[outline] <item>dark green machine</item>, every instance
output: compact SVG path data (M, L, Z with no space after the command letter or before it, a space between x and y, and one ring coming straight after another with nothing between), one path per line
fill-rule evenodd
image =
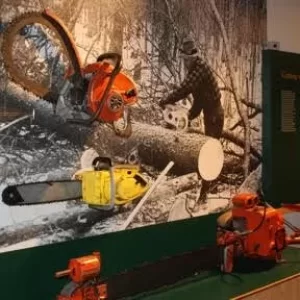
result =
M206 216L180 221L113 233L100 236L6 253L0 254L0 265L1 299L8 299L49 300L54 299L66 282L54 279L54 273L64 267L70 258L85 255L94 251L100 251L103 258L102 275L110 277L120 272L131 269L145 262L154 262L164 257L172 256L189 251L196 251L202 248L215 246L216 232L217 227L216 223L219 213ZM297 158L298 140L298 120L294 126L291 120L291 110L294 104L295 115L298 115L299 106L297 101L300 91L300 55L270 50L265 50L263 54L263 92L264 104L263 109L264 123L263 138L264 158L263 177L264 192L269 202L276 206L283 202L297 203L298 172L300 168L300 158ZM241 270L232 275L221 275L217 268L206 270L196 276L190 277L170 288L166 288L134 297L138 299L228 299L293 274L300 272L300 251L293 249L287 249L286 254L287 259L294 262L269 268L251 268L247 270Z

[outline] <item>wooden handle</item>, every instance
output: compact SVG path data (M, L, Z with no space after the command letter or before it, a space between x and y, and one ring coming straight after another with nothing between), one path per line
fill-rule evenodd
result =
M71 270L69 269L61 271L55 273L55 277L57 278L66 277L64 276L69 276L71 272Z

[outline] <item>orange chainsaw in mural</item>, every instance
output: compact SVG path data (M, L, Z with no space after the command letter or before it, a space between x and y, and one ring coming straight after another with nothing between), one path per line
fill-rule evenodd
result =
M39 97L52 103L55 113L74 123L85 125L91 124L95 121L111 124L116 134L125 137L129 137L132 131L129 106L137 102L137 90L134 82L125 73L121 72L121 55L117 53L105 53L99 56L94 63L83 66L76 46L71 34L57 15L47 9L42 12L33 12L22 14L11 22L4 31L3 38L2 53L6 70L12 81ZM26 67L27 62L31 60L31 66Z
M300 206L296 204L294 205L286 205L276 209L263 201L260 201L259 196L255 194L244 193L235 195L232 200L232 208L228 211L219 217L218 222L217 243L220 250L220 267L223 272L228 273L233 272L234 263L235 259L242 256L249 258L274 261L275 262L281 262L283 251L288 245L296 244L300 244L300 229L296 227L283 218L285 213L300 211ZM286 227L292 230L294 233L290 235L287 234Z

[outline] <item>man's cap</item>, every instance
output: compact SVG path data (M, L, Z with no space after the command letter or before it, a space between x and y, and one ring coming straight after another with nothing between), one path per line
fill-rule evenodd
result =
M184 37L182 41L182 48L178 50L183 54L186 55L196 55L198 54L198 50L195 44L195 40L189 35L185 37Z
M195 43L194 39L190 36L186 36L188 37L184 37L182 41L182 43L183 45L187 43L191 43L195 44Z

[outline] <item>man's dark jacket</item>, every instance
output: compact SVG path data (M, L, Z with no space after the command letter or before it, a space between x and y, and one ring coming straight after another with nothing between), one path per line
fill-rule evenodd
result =
M190 94L192 94L194 99L192 107L189 112L189 119L192 120L199 116L203 109L205 129L205 134L216 138L220 138L223 129L224 119L224 112L221 103L221 94L217 82L211 69L198 55L189 70L184 80L163 102L163 104L172 104L186 97Z

